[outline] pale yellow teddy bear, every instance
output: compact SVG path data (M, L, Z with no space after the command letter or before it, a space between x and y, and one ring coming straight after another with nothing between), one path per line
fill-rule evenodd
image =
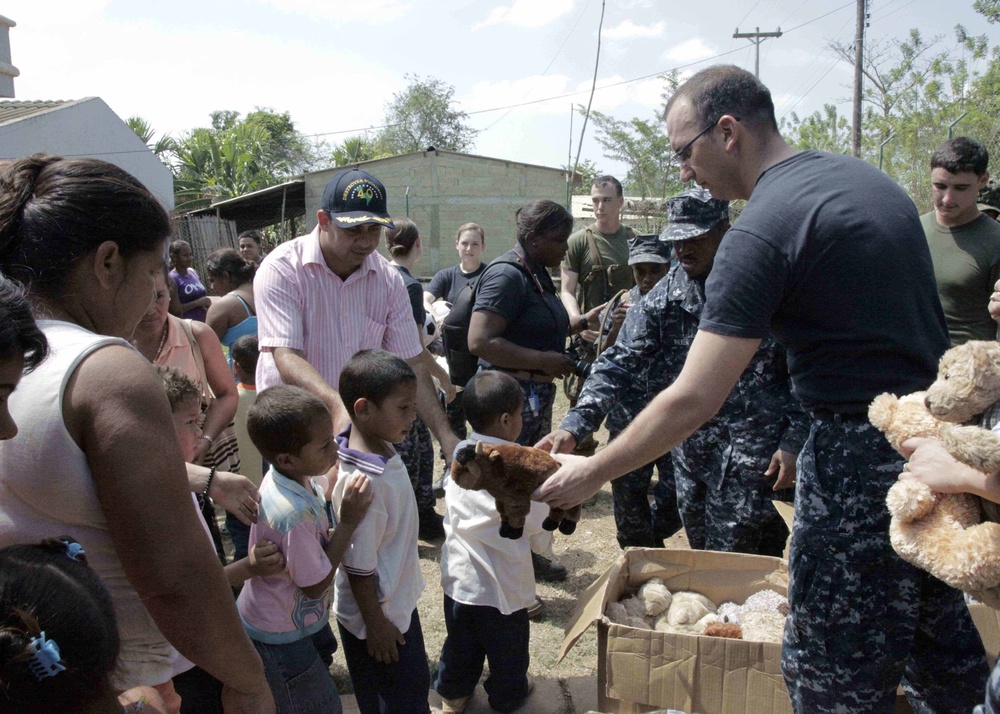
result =
M1000 400L1000 343L975 341L950 349L940 360L937 380L928 390L898 398L890 394L879 395L869 407L869 420L885 434L890 444L900 452L902 442L914 437L938 438L957 460L985 472L1000 471L1000 438L987 429L968 424ZM1000 523L984 522L982 500L970 494L943 494L933 492L923 483L911 479L896 482L889 490L886 501L891 516L890 537L893 547L903 559L948 583L996 606L1000 606Z

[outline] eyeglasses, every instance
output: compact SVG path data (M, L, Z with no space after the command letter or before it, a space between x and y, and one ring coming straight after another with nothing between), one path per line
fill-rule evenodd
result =
M673 155L673 160L679 164L685 162L690 158L689 154L694 144L703 136L715 127L719 123L716 121L707 126ZM732 117L737 122L741 121L740 117Z
M691 149L696 142L702 137L715 127L717 122L713 122L707 126L702 130L673 155L673 160L680 164L691 157L689 156Z

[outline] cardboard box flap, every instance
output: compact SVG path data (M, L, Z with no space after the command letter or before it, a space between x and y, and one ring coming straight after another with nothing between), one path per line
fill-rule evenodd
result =
M788 576L786 564L778 558L711 551L631 548L580 596L579 605L567 628L559 656L560 661L592 622L602 619L607 602L619 600L626 592L634 592L644 582L653 577L660 577L670 591L691 590L702 593L718 604L728 601L743 602L748 595L759 590L772 589L783 595L787 594ZM630 633L635 632L633 628L624 628Z
M579 596L577 609L566 628L564 640L561 646L557 663L561 661L576 642L595 620L599 620L603 615L607 603L608 591L607 585L609 581L617 580L621 569L626 566L626 559L624 554L613 564Z

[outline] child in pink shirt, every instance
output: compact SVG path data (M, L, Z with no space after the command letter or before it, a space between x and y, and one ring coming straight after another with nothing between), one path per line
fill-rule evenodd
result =
M272 465L260 487L261 504L257 523L251 527L250 543L263 538L277 543L287 566L277 575L250 578L239 596L238 607L248 633L261 656L279 714L298 712L307 704L316 711L341 713L339 694L310 636L329 626L330 585L356 527L364 517L372 500L368 479L358 475L344 482L339 524L332 529L325 497L329 487L312 480L330 470L337 461L338 448L334 439L332 418L324 402L302 388L280 385L261 391L247 414L247 431L263 457Z

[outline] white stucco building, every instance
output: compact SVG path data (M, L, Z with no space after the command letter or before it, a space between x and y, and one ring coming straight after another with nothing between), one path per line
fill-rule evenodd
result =
M0 101L0 160L10 160L41 152L68 157L88 157L97 158L116 164L137 178L171 211L174 206L172 173L113 110L101 98L89 97L77 100L31 101Z

